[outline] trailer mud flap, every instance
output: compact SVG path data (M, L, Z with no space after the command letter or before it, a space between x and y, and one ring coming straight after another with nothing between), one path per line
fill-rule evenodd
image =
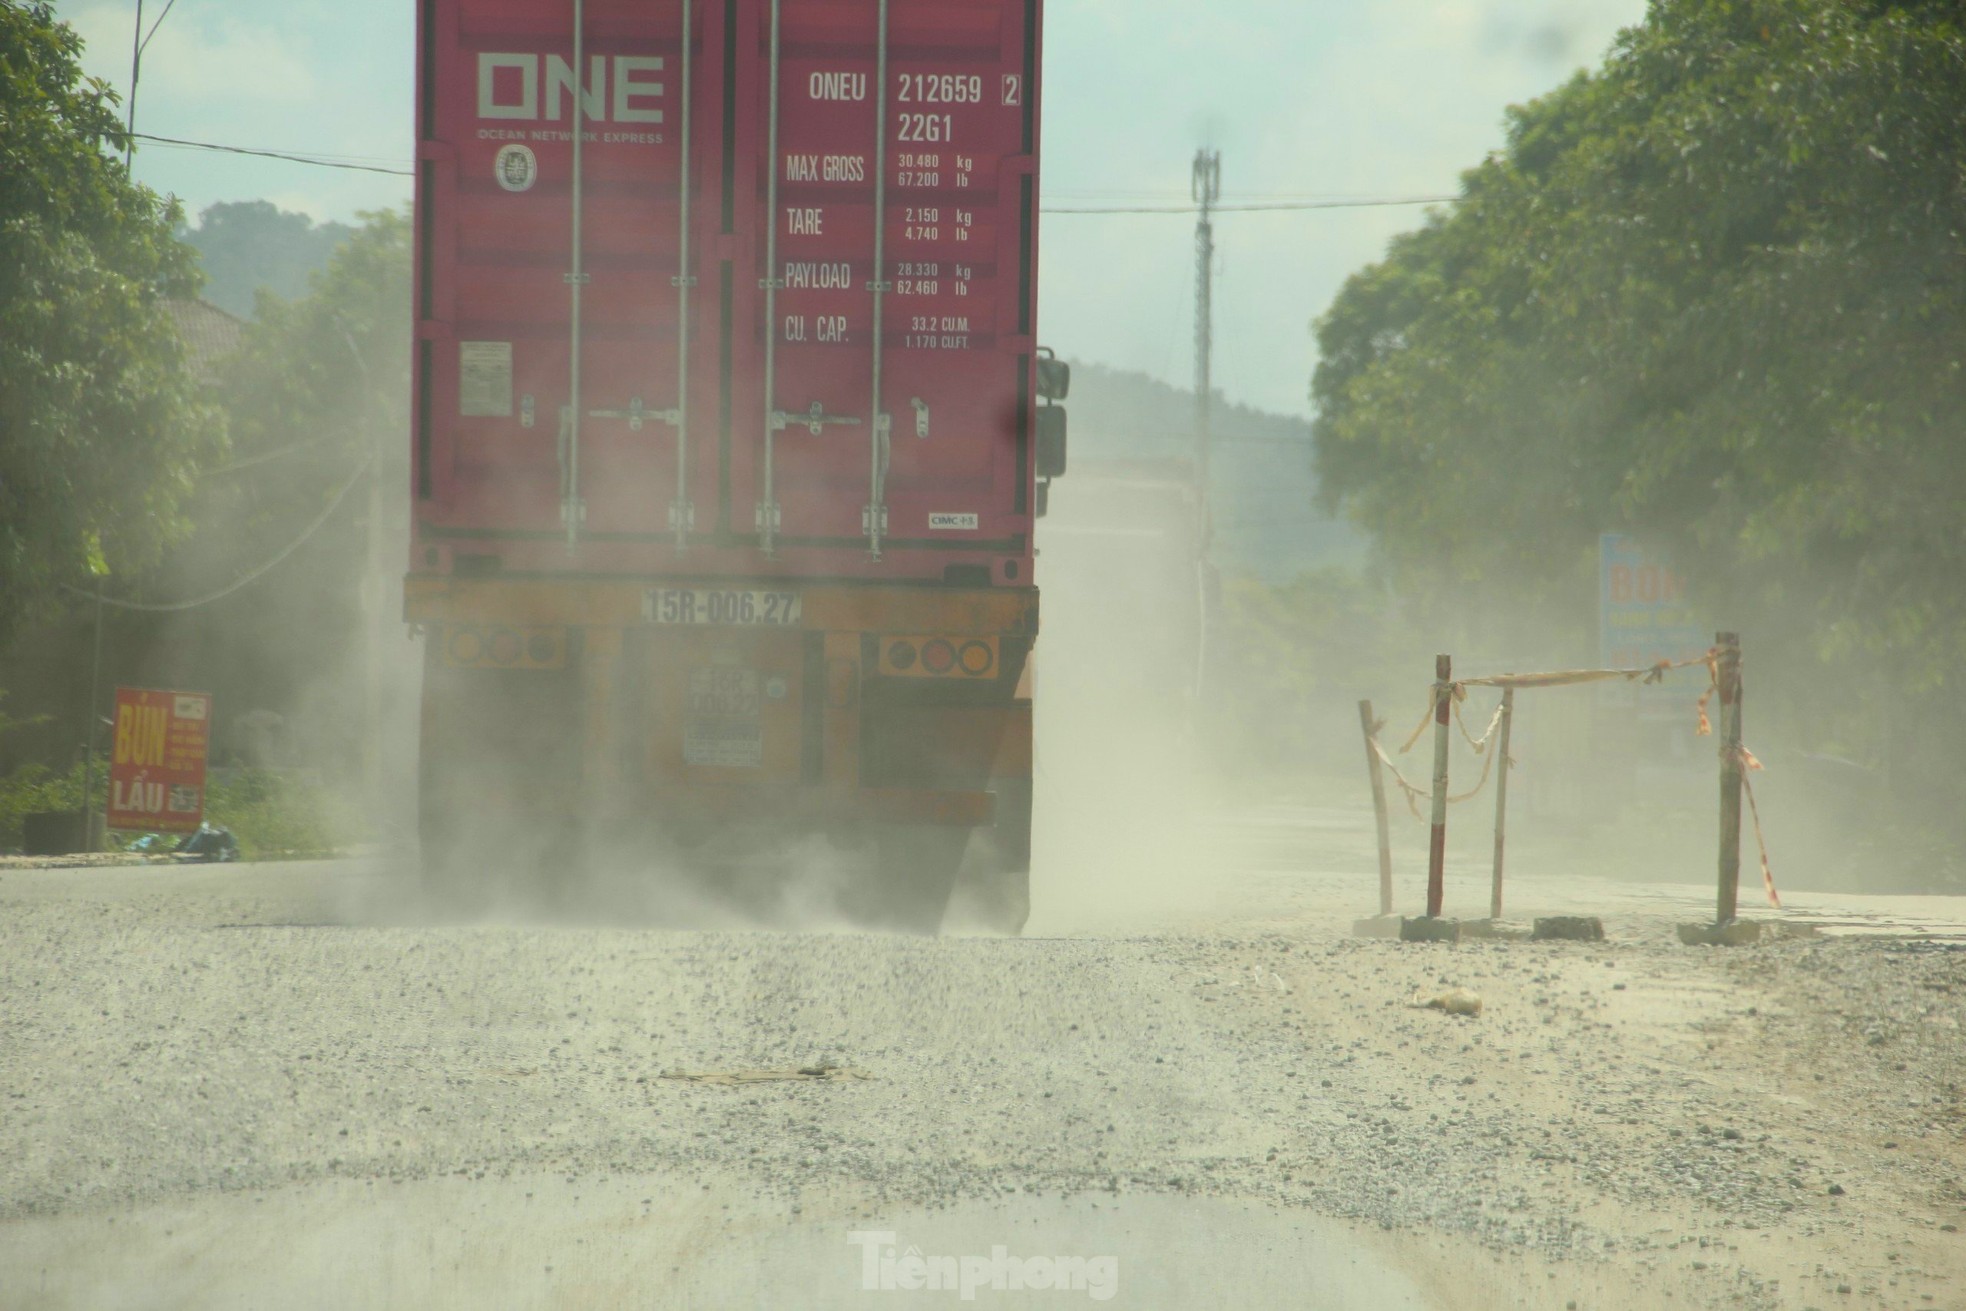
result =
M582 792L583 722L577 651L553 668L497 668L462 666L446 659L441 630L433 633L425 671L419 765L420 795L419 820L426 871L433 877L467 881L494 866L511 866L542 858L568 842Z

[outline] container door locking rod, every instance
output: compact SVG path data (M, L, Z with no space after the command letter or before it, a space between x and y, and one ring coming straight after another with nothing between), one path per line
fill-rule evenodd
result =
M882 542L887 526L885 484L888 468L887 447L889 417L882 408L883 356L883 298L890 285L886 279L884 238L886 218L887 71L889 38L889 0L879 0L876 75L876 112L873 279L867 286L872 293L872 357L869 502L863 513L863 530L867 535L872 560L882 559Z
M767 418L763 439L762 486L755 519L763 557L775 556L775 536L781 525L780 510L776 500L774 478L775 435L790 417L777 410L775 398L775 348L779 327L776 315L776 292L783 284L777 264L778 180L782 164L779 154L781 20L781 0L772 0L768 81L769 90L767 159L768 163L765 275L759 284L764 293L764 341L763 374L764 406ZM817 418L822 406L814 402L812 432L818 434Z
M675 409L654 416L674 424L676 436L676 491L669 512L669 526L674 531L677 552L686 550L694 518L688 483L689 461L689 395L690 289L697 283L691 269L692 109L692 0L683 0L681 23L681 117L678 274L670 280L677 291L677 399Z
M585 114L584 0L574 0L573 66L574 74L572 129L571 214L571 268L565 279L570 289L569 405L562 412L561 464L562 468L562 516L569 553L576 551L585 507L580 495L579 459L581 403L582 288L588 279L583 267L583 153Z
M764 380L765 422L761 494L755 517L762 555L769 558L776 554L775 538L782 525L781 509L775 497L775 434L798 426L818 437L827 425L857 425L863 421L859 416L827 414L821 401L815 399L803 412L777 409L775 375L777 333L776 292L786 286L779 274L776 240L779 219L778 186L782 161L779 154L780 96L781 0L772 0L771 19L767 158L769 162L766 201L767 211L765 263L767 275L757 283L764 292Z

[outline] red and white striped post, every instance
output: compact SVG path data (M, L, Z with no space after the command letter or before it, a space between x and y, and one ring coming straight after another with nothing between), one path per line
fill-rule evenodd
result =
M1436 680L1433 691L1434 697L1435 741L1431 811L1431 828L1427 901L1427 916L1436 919L1441 916L1444 898L1444 865L1448 778L1450 702L1453 694L1451 682L1451 655L1439 654L1436 658Z

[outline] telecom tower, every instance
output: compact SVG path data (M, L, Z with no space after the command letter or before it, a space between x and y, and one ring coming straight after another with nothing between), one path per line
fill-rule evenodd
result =
M1196 402L1196 482L1202 510L1202 552L1205 557L1212 533L1209 506L1211 448L1212 266L1214 253L1212 210L1220 195L1220 151L1204 149L1196 153L1191 174L1191 195L1199 207L1196 246L1195 382Z

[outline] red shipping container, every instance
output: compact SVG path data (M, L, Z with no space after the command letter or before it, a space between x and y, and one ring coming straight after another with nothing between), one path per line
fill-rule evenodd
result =
M698 0L423 0L421 17L413 572L801 577L1029 586L1032 582L1039 9L1037 0Z

